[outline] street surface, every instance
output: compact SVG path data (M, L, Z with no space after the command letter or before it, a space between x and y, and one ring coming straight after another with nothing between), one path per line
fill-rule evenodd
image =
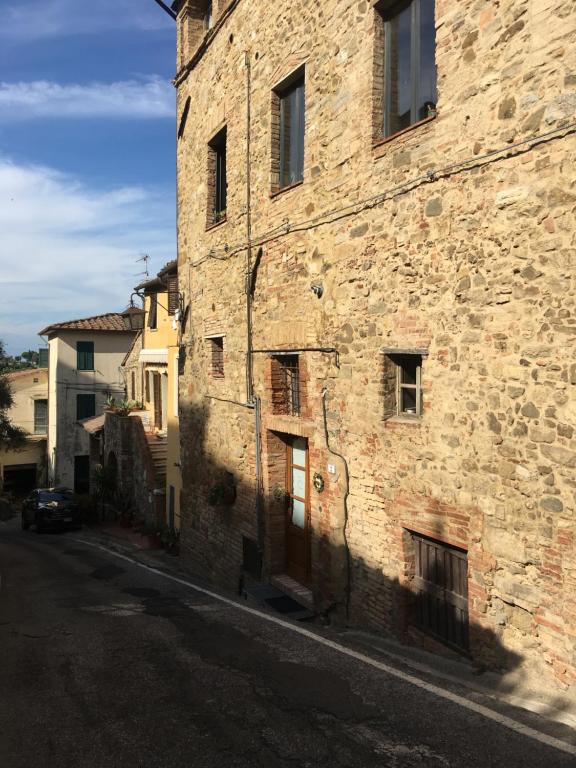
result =
M518 733L472 711L307 638L78 541L83 533L48 534L24 533L12 522L0 525L0 768L280 768L291 767L400 768L489 768L575 768L576 757Z

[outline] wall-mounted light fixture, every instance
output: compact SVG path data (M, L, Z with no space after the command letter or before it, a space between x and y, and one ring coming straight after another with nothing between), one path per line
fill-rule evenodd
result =
M320 283L312 283L310 287L311 291L316 295L316 297L320 299L324 293L324 289L322 284Z

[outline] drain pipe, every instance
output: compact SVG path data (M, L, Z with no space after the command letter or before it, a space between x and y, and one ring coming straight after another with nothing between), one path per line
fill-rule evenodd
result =
M350 549L348 539L348 522L349 516L347 503L349 494L349 472L347 460L343 455L337 452L330 447L329 434L327 420L327 409L326 402L327 388L323 387L321 394L322 398L323 420L326 447L330 453L340 459L343 465L346 486L343 500L344 516L343 534L346 562L346 586L345 603L346 619L348 622L350 613L351 591L352 574Z

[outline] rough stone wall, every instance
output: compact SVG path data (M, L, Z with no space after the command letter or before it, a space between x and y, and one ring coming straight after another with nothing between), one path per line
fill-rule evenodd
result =
M154 523L163 520L164 495L158 496L153 493L156 486L154 464L146 440L142 420L138 413L124 417L108 412L105 415L103 443L103 459L106 466L115 460L110 456L114 453L117 469L117 480L118 490L124 492L132 499L134 506L134 520Z
M189 70L181 70L177 79L179 118L190 95L192 104L178 144L180 277L190 310L183 338L186 350L181 387L181 438L184 493L183 554L191 570L233 587L241 567L242 535L256 539L254 418L245 403L246 315L246 50L251 64L251 172L255 348L336 347L339 353L306 352L307 413L300 417L272 415L268 394L269 357L254 354L255 394L262 399L265 574L282 568L272 544L279 511L267 497L276 480L274 432L309 437L311 471L321 472L327 484L321 495L311 490L311 584L320 610L349 608L350 621L419 639L406 612L414 570L405 532L415 531L468 550L471 655L498 666L524 665L543 680L568 689L576 682L575 426L576 408L575 161L576 9L570 0L507 0L498 4L469 0L436 0L438 117L387 142L378 141L375 52L381 44L379 20L370 2L347 0L327 3L239 1ZM272 197L271 89L301 64L305 64L306 112L304 182ZM383 348L427 348L423 364L424 413L420 422L383 418ZM208 140L226 124L228 199L226 221L206 231ZM209 484L224 471L232 472L240 490L238 502L224 511L207 503ZM211 378L207 334L225 334L225 377ZM321 300L310 291L312 282L324 285Z
M142 376L143 378L143 367L140 361L139 356L143 346L143 335L140 331L135 338L132 346L125 358L122 367L127 399L139 402L143 402L144 398Z

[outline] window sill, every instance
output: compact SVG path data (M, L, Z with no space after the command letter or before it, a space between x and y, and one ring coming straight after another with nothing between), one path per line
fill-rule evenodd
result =
M377 149L421 127L437 119L438 114L436 114L412 124L406 128L391 135L373 141L373 149Z
M414 426L420 426L422 423L422 416L397 415L385 419L385 424L404 424Z
M304 183L303 179L292 184L279 188L272 190L270 194L270 199L274 199L284 193L294 189L300 186Z
M227 216L225 215L217 221L213 221L213 222L206 225L205 231L207 232L217 228L218 227L226 223L227 221Z

